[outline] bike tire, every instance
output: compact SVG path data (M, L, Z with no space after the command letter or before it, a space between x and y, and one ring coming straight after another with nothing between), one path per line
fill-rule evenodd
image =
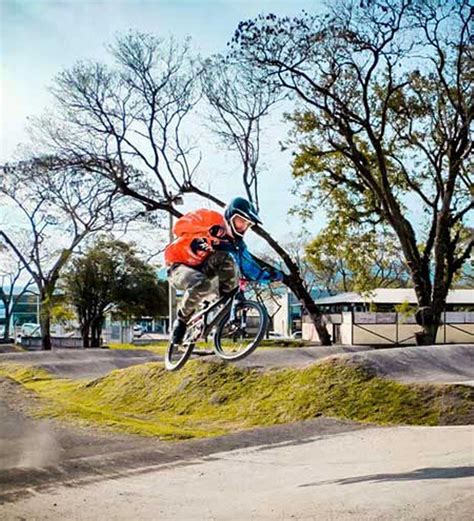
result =
M194 343L183 344L177 346L171 342L168 345L165 356L165 368L170 371L176 371L182 368L190 357L193 351L194 347ZM174 351L172 351L177 348L182 348L182 353L177 359L173 359Z
M214 338L215 353L221 358L228 361L235 361L240 360L251 354L258 346L265 335L268 325L268 316L265 308L260 303L252 301L244 301L237 304L236 309L244 306L248 308L253 308L258 314L260 318L260 322L257 333L253 335L253 339L249 343L243 350L238 353L233 355L226 353L222 346L222 336L224 329L230 318L230 309L224 316L217 325Z

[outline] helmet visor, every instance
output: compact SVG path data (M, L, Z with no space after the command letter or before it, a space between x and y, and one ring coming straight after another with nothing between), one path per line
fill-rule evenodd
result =
M239 213L235 213L237 214L233 215L230 222L233 232L241 236L249 229L255 225L255 223L246 217L243 216Z

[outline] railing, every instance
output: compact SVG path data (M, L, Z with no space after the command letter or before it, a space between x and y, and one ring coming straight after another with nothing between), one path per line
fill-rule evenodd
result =
M374 337L380 340L380 344L400 345L410 343L415 343L415 336L417 324L414 316L408 316L394 312L376 312L372 313L364 312L345 313L342 320L351 322L351 344L367 343L367 338ZM437 338L437 343L446 343L455 341L454 336L461 338L460 342L474 342L474 312L443 312ZM390 324L394 328L387 328ZM360 342L362 336L365 340Z
M53 348L83 348L83 341L81 337L51 337L51 344ZM30 351L38 350L42 349L42 337L31 337L23 336L21 339L21 346L25 348Z

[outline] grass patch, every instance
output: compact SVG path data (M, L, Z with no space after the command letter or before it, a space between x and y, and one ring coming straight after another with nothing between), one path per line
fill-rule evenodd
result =
M143 345L126 343L127 344L111 343L107 344L108 349L123 350L147 350L159 355L165 355L168 344L168 340L158 340L152 343ZM259 348L275 348L282 347L297 348L304 347L310 344L309 342L297 339L265 339L260 342ZM212 341L201 341L197 343L197 349L214 349L214 345Z
M143 345L128 344L130 343L125 344L111 343L107 344L107 348L115 350L147 350L159 355L164 356L168 345L168 341L158 341L155 343Z
M43 397L44 406L39 414L53 417L71 419L84 423L111 427L129 432L166 439L179 439L209 437L252 427L288 423L322 415L381 424L437 425L443 423L462 423L472 412L474 389L466 386L407 385L376 377L368 369L332 359L303 369L288 369L263 372L256 369L242 369L229 364L204 362L193 359L181 371L174 373L167 372L160 363L148 363L114 371L103 377L94 380L74 381L54 378L45 371L11 364L0 364L0 376L7 376Z
M12 344L4 344L0 343L0 354L3 353L9 353L24 352L25 350L24 348L19 345L11 343Z
M311 344L311 342L299 339L283 338L284 339L273 338L268 339L263 339L259 347L285 347L298 348L307 346Z

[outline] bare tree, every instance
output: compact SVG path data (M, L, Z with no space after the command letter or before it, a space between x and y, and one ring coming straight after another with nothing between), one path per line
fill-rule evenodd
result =
M203 90L212 110L213 129L223 141L238 151L243 167L242 181L249 199L258 205L259 197L259 189L266 189L258 186L261 132L262 121L273 106L283 99L284 95L281 90L276 88L273 82L266 79L259 70L237 60L228 58L217 57L213 60L209 60L202 75ZM272 249L284 263L290 274L287 280L288 286L303 303L317 329L321 343L325 345L330 344L330 339L320 313L308 288L308 283L301 271L301 266L296 257L261 226L257 226L253 230L266 241ZM216 202L216 198L211 194L207 194L200 190L200 195ZM196 187L192 187L196 193Z
M110 229L120 216L116 206L121 198L115 186L102 177L70 168L66 169L60 167L55 159L43 157L2 167L2 177L0 183L0 198L9 218L0 224L0 242L14 254L25 270L31 277L38 288L41 304L40 318L43 348L47 350L51 349L50 323L52 299L61 271L68 261L72 253L87 236L97 231ZM20 230L27 230L29 239L26 243L18 239Z
M113 69L97 63L79 64L58 76L53 91L57 101L57 112L48 120L42 119L37 126L37 135L60 155L65 165L77 165L89 171L99 173L112 181L122 193L142 203L147 211L163 210L178 217L182 214L175 208L175 201L180 194L191 193L202 197L221 207L226 205L219 197L200 188L196 179L199 156L191 144L184 138L186 123L200 96L198 74L204 75L203 83L211 101L224 118L219 120L220 133L241 153L244 186L250 198L258 203L258 163L261 118L278 98L269 87L259 87L249 94L240 90L244 84L254 88L249 81L242 82L232 90L226 83L229 72L226 68L221 70L220 85L224 91L212 91L203 71L197 69L190 57L188 45L180 46L142 33L129 33L120 37L110 49L115 61ZM281 256L290 271L289 286L304 303L316 323L323 343L330 341L317 308L306 289L297 268L290 256L268 232L257 226L254 230ZM227 89L228 96L227 105L222 103L222 94ZM238 99L240 94L247 96L248 100Z
M10 254L8 250L0 247L1 260L0 271L0 300L3 304L5 316L5 324L3 332L3 341L8 342L10 338L10 331L11 319L18 306L22 298L28 291L34 281L31 277L24 280L25 268L20 261Z
M57 101L54 114L37 122L34 132L39 141L53 147L54 153L61 156L66 165L74 165L105 176L115 184L122 193L142 203L147 211L164 210L176 216L181 215L174 207L175 195L191 182L200 159L190 141L184 137L183 127L199 97L195 79L197 73L190 56L188 42L181 46L171 40L166 42L147 34L131 32L118 38L109 48L114 61L114 68L98 63L80 63L58 75L52 91Z
M243 186L249 200L259 207L259 190L258 181L261 140L261 126L263 117L269 114L270 110L282 99L282 94L271 85L266 85L258 78L255 69L241 66L238 62L227 60L221 56L215 56L204 63L203 70L200 76L203 93L211 109L209 120L211 129L229 149L237 151L242 165L242 180Z
M417 335L419 343L434 343L442 311L453 277L471 254L474 241L462 242L463 220L472 206L472 141L470 133L474 111L472 25L474 13L468 0L440 1L381 0L364 3L343 0L336 3L325 16L302 15L293 19L269 15L241 23L233 38L232 51L250 65L265 71L270 82L295 96L301 109L291 117L295 125L293 142L298 148L294 163L294 176L307 178L335 211L351 209L358 222L384 222L390 225L396 234L413 282L419 305L417 320L424 330ZM429 225L419 234L406 209L404 195L411 193L429 218Z

